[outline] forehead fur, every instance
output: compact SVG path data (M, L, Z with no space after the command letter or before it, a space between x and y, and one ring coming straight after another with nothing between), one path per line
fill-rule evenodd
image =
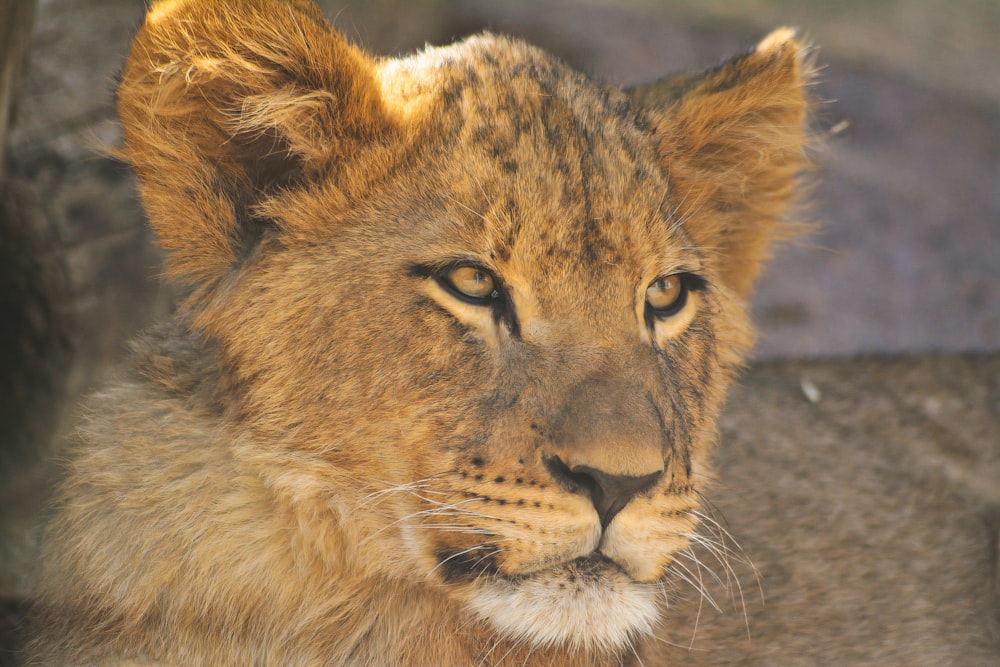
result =
M446 48L432 48L406 59L381 62L378 77L388 109L423 128L424 154L433 155L439 188L454 198L466 195L461 204L478 207L462 216L489 240L491 260L515 259L520 249L531 248L532 261L542 258L566 268L636 264L638 255L657 255L661 262L671 263L671 250L689 245L683 231L671 222L667 184L656 159L648 120L621 91L601 86L538 49L514 39L484 33Z

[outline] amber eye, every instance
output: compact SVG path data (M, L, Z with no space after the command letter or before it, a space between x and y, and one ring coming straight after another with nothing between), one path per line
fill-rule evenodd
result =
M484 270L473 266L459 266L448 271L446 277L453 289L463 296L476 301L492 299L498 297L496 282L492 276Z
M680 311L686 303L687 293L683 274L675 274L655 279L646 290L646 305L655 314L662 317L670 316Z

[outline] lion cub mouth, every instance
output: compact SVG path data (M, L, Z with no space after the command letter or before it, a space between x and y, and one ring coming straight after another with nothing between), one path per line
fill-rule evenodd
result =
M607 556L595 550L589 554L547 567L530 574L514 575L499 575L516 583L531 578L548 577L550 572L564 574L569 582L585 581L598 585L605 583L609 576L621 576L632 582L637 583L622 566Z
M624 573L624 570L614 561L598 551L594 551L586 556L576 558L563 566L571 570L582 576L596 576L607 570L616 570Z
M464 578L470 581L481 581L484 575L490 575L494 578L506 581L515 586L521 583L532 579L557 577L564 572L568 581L574 583L578 578L600 583L603 577L611 573L625 577L629 580L634 581L624 568L615 561L598 551L594 551L585 556L581 556L564 561L550 564L542 568L525 573L511 573L505 572L494 564L483 566L481 559L480 566L473 572L469 570L464 571ZM452 581L463 577L454 577Z

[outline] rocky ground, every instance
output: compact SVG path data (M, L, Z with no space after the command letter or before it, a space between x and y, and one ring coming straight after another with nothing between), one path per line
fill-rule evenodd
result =
M758 359L852 358L861 355L905 355L897 363L933 352L973 354L960 359L995 360L1000 344L1000 39L1000 2L911 0L817 2L770 0L683 2L556 2L464 0L325 2L324 8L340 29L375 52L392 55L488 28L523 36L604 80L628 85L686 68L705 67L749 45L775 25L798 25L817 45L816 125L827 140L816 156L818 178L811 215L815 231L781 247L758 289L754 305L761 332ZM171 294L157 283L161 257L144 225L131 174L105 152L118 138L111 92L132 32L142 16L144 3L136 0L41 0L38 4L31 51L9 147L8 200L0 229L0 306L22 318L0 323L1 340L23 340L20 330L32 332L29 343L11 343L1 361L16 414L0 410L7 438L0 474L11 480L0 492L8 517L1 558L19 563L30 562L30 540L23 539L38 512L37 490L44 474L24 464L60 425L68 406L110 366L131 334L170 308ZM1000 397L995 383L980 386L988 397L968 417L981 436L1000 443ZM14 599L25 586L22 567L0 575L0 594ZM921 386L948 385L949 363L929 366ZM797 368L788 380L796 382L807 373Z

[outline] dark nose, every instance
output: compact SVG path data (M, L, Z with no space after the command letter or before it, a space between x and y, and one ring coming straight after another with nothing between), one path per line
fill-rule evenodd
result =
M607 527L615 516L628 504L632 498L652 487L663 473L659 471L640 476L629 476L610 474L598 469L584 465L578 465L570 468L557 456L545 459L545 465L555 480L566 489L575 493L589 492L593 504L598 514L603 528Z

